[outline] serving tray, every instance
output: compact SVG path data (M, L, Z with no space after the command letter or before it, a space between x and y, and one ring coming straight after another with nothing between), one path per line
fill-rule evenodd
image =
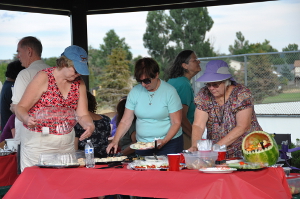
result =
M34 165L37 166L41 168L76 168L80 166L80 164L68 165L45 165L38 164Z

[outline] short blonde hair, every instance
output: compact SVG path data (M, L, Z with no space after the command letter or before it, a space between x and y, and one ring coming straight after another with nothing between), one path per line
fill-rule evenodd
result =
M74 67L74 65L73 61L69 59L65 56L61 56L60 58L56 60L57 68L61 68L60 69L64 67Z

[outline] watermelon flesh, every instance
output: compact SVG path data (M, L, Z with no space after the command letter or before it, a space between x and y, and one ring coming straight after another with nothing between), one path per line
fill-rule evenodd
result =
M254 131L247 135L243 140L242 145L242 149L244 157L245 160L249 162L264 164L268 164L268 166L274 165L277 161L279 156L279 152L277 144L272 135L269 134L263 131Z

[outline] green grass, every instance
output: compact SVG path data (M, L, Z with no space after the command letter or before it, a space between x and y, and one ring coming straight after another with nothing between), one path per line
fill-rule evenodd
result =
M272 103L285 102L289 102L300 101L300 93L282 93L278 95L265 98L262 103L264 104L267 103Z

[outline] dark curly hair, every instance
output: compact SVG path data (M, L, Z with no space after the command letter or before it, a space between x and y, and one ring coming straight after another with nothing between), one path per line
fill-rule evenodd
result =
M155 78L158 72L158 75L160 71L158 63L153 59L148 57L145 57L140 59L136 62L135 67L134 75L136 80L139 80L142 75L145 75L146 77Z
M87 91L88 107L88 111L95 113L97 109L97 104L95 96L93 95L88 91Z
M185 51L181 51L176 57L173 63L170 67L168 71L169 75L169 79L184 76L184 74L186 71L187 70L183 68L182 65L184 63L188 64L190 60L192 53L194 53L194 51L190 50L183 50Z
M7 66L7 71L6 69L5 76L7 77L15 80L17 76L21 70L25 69L26 68L22 66L20 61L18 60L16 61L10 62Z

